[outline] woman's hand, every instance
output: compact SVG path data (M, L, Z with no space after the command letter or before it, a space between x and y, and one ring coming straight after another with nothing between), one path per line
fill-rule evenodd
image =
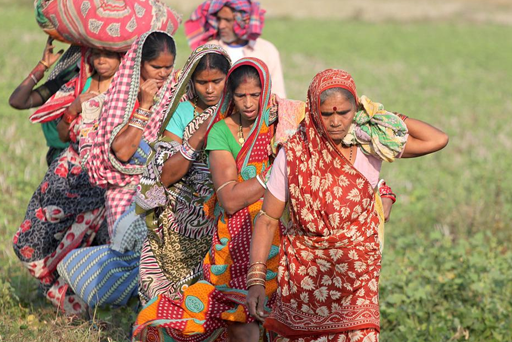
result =
M140 108L148 110L153 106L154 102L154 98L159 89L157 83L156 79L149 79L144 81L140 86L138 97L139 98Z
M98 95L97 93L91 92L89 93L80 94L72 103L68 109L68 111L72 113L73 115L77 115L82 112L82 104L92 98Z
M254 285L249 288L247 297L246 304L249 310L250 314L258 320L263 322L267 318L269 314L265 311L264 306L266 299L265 291L265 287L258 285Z
M53 52L54 47L52 44L54 39L51 37L49 37L46 43L45 49L44 49L42 58L41 60L46 64L45 66L51 67L62 55L64 52L63 48L56 53Z
M188 141L189 143L194 149L199 150L203 148L204 140L209 124L210 120L208 119L203 122L189 139Z
M392 199L383 197L385 198L381 198L381 199L383 206L383 210L384 214L385 222L388 222L392 208L392 207L394 203Z

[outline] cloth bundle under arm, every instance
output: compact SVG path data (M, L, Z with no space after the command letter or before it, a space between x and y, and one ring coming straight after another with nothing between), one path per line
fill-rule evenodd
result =
M352 124L347 135L343 140L344 145L360 145L364 153L373 155L384 161L393 162L403 151L407 141L408 133L407 127L403 121L395 114L385 110L383 105L372 101L364 95L359 99L360 107L356 113Z

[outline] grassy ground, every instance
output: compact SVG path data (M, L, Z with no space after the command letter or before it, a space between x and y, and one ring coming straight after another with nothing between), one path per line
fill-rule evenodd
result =
M512 109L512 57L510 28L491 23L486 24L441 22L400 23L395 21L375 23L360 20L268 19L263 36L272 40L281 52L289 98L304 99L309 82L315 73L327 67L345 68L355 77L359 93L385 104L387 108L427 121L445 130L450 136L450 145L438 154L415 160L403 160L384 166L383 175L399 196L388 225L381 282L382 300L383 340L404 341L413 339L422 341L472 340L507 341L504 331L512 331L511 310L512 253L510 249L512 209L512 159L509 152L512 148L512 132L509 115ZM28 111L15 111L6 104L10 93L40 58L45 37L35 24L30 4L22 5L3 0L0 4L1 19L0 58L0 144L0 238L0 341L78 341L123 340L128 318L121 315L107 325L91 324L78 320L72 321L56 314L52 307L38 296L36 284L21 267L11 248L11 239L23 217L28 200L46 171L44 139L39 127L28 122ZM179 46L178 66L183 63L189 53L181 28L177 35Z

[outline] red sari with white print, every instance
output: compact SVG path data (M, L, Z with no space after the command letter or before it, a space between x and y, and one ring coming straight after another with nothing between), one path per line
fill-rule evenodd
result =
M265 327L279 334L282 341L379 341L379 318L378 286L381 264L378 237L379 219L374 210L374 191L369 181L349 163L325 132L319 109L321 93L328 88L341 87L351 90L357 100L355 86L349 74L340 70L326 70L315 77L308 93L307 114L297 133L284 146L287 158L291 221L282 236L278 277L279 287L277 294L277 303L273 308L271 315L265 322Z

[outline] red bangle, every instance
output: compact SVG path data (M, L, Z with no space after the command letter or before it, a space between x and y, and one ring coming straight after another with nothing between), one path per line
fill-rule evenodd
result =
M68 124L70 124L77 118L78 114L76 115L71 114L68 110L65 110L64 114L63 115L63 121L67 123Z
M393 192L391 188L382 180L380 184L379 185L379 189L378 187L380 197L383 198L388 198L392 200L394 204L396 201L396 196Z
M397 113L397 115L404 123L407 119L409 117L403 114Z
M392 200L393 204L396 202L396 197L395 195L391 193L392 194L389 194L381 195L381 198L388 198Z

